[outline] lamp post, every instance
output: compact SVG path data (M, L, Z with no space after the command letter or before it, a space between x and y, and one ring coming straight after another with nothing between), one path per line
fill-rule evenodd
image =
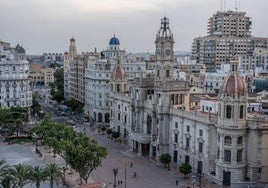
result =
M199 187L201 188L201 179L204 175L204 174L200 172L200 173L197 174L199 182Z
M64 186L66 183L65 175L66 169L63 165L62 169L63 168L64 181L63 182Z
M114 186L112 187L116 187L116 177L118 173L118 169L113 169L114 177Z

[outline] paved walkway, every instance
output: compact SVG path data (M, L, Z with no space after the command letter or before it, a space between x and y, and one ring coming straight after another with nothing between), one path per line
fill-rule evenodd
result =
M118 173L116 177L116 186L120 188L125 186L125 179L127 183L126 187L131 188L172 188L178 187L182 188L193 187L199 187L197 182L194 186L191 181L191 174L186 177L189 177L185 180L183 175L178 175L178 170L175 164L172 164L169 172L167 168L163 168L161 164L158 164L153 160L148 157L139 157L134 153L127 150L128 146L123 143L115 142L106 136L96 131L93 132L86 128L87 134L92 138L96 139L100 145L107 146L108 154L107 158L103 160L102 166L92 172L91 177L97 181L101 181L106 183L108 188L112 188L114 185L114 178L113 169L118 168ZM201 188L220 188L221 186L211 183L203 177L202 179ZM136 172L137 176L133 179L133 173ZM123 182L122 184L118 184L118 180ZM176 180L178 180L178 185L176 185Z

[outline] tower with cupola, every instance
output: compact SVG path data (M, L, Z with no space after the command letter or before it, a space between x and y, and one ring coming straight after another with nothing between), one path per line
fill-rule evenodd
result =
M75 39L73 37L70 39L69 52L69 59L73 61L75 56L77 56L77 50L75 42Z
M217 144L216 163L215 170L217 179L220 180L220 184L227 186L232 186L236 184L242 183L247 175L247 138L248 140L247 122L246 118L247 114L247 88L244 80L240 76L238 70L238 58L235 56L230 62L230 70L228 75L225 79L220 90L218 97L218 121L216 125L217 129Z
M155 80L155 84L162 82L169 81L173 80L173 75L174 57L174 53L173 48L174 44L173 35L170 29L169 24L169 19L165 17L161 20L161 26L157 34L156 35L155 46L156 44L156 49L155 53L156 57Z

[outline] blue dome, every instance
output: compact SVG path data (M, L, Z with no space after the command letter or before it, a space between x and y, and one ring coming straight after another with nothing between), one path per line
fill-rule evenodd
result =
M114 37L110 39L109 45L120 45L119 39L114 36Z

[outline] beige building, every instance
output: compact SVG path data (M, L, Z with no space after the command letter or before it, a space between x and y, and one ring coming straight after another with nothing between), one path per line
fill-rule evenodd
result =
M41 86L43 85L48 86L49 84L54 82L54 74L55 70L52 68L41 67L40 64L39 64L32 62L30 64L30 73L31 85L34 86Z
M65 98L71 98L76 100L80 102L81 103L85 103L85 69L87 66L88 61L89 53L87 53L77 54L77 50L74 37L70 39L69 53L64 53L64 94Z

